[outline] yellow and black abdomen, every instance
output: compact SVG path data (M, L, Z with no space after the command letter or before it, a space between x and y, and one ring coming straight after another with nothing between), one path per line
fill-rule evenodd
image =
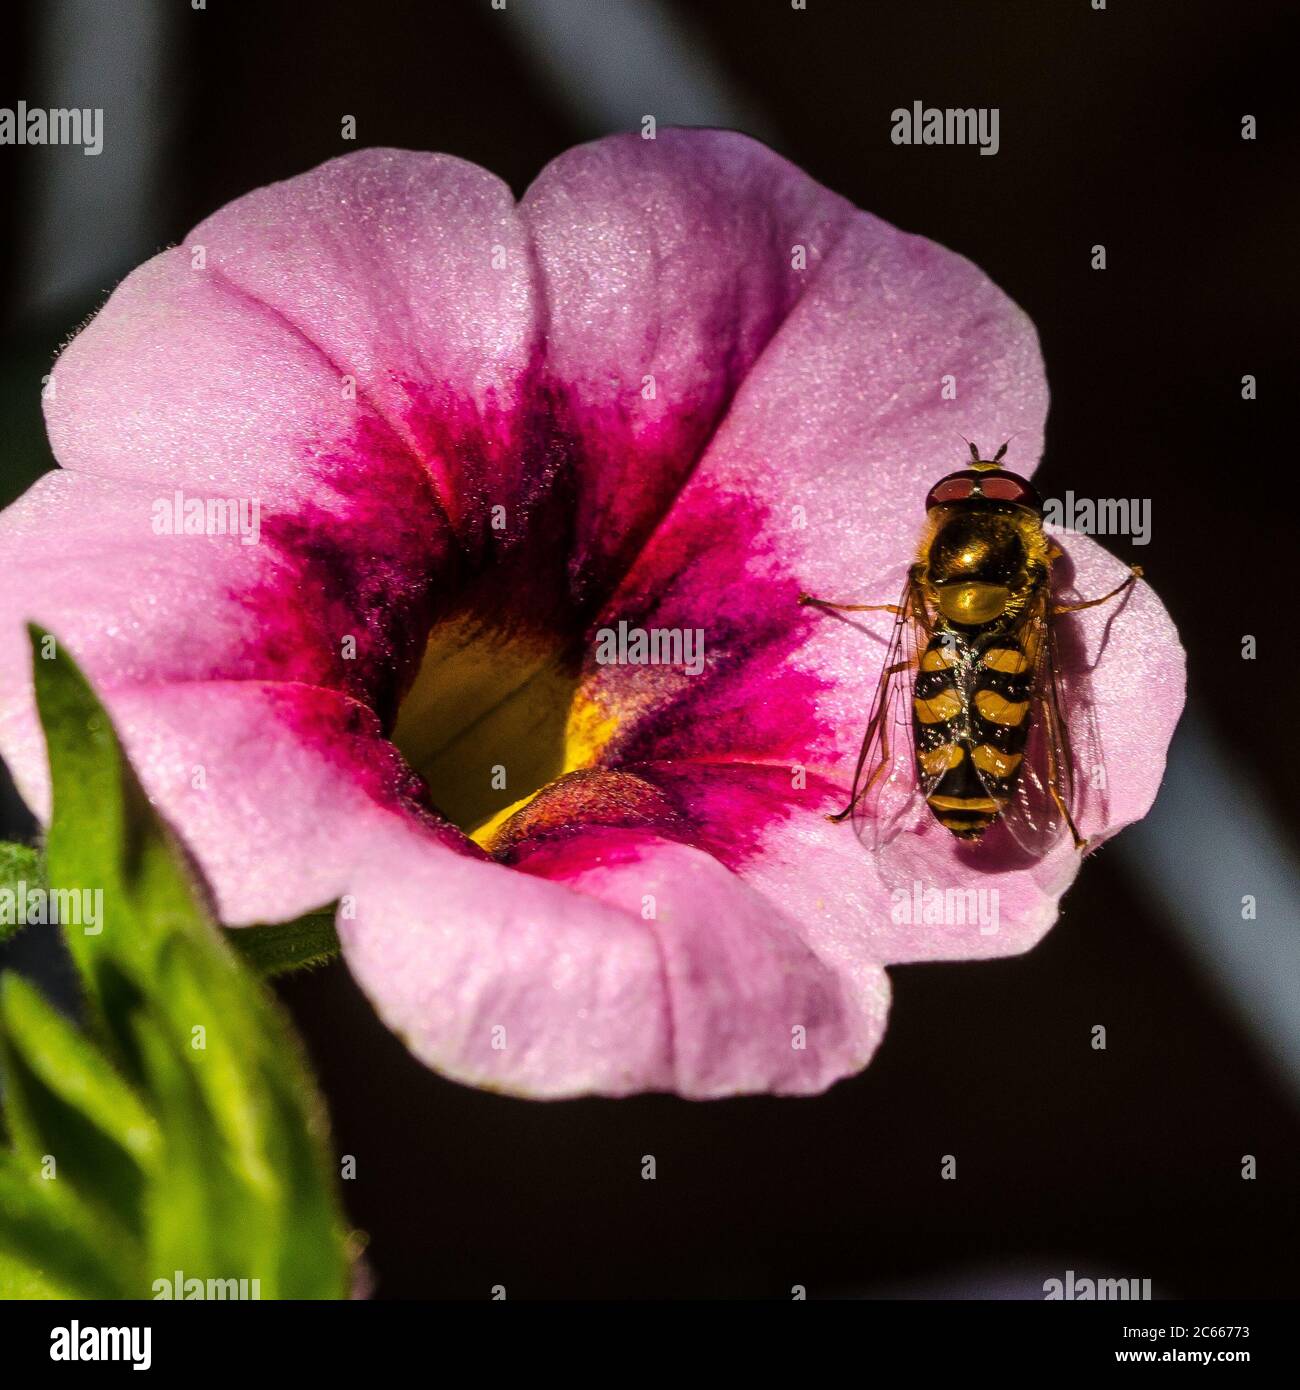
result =
M921 661L914 690L913 721L918 770L932 812L942 825L963 839L978 839L995 819L1014 790L1029 733L1032 677L1031 663L1018 640L1009 635L986 636L968 633L939 621Z

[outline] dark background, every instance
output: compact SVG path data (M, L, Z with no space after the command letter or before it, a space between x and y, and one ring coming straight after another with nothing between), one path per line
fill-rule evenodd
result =
M720 103L817 178L867 209L968 255L1029 312L1041 335L1053 401L1040 483L1045 494L1152 498L1152 544L1107 541L1124 560L1140 560L1179 625L1189 653L1190 712L1174 748L1182 770L1150 821L1087 862L1052 934L1027 957L983 964L894 968L895 1008L883 1046L869 1070L816 1099L689 1103L669 1097L539 1104L474 1093L425 1071L381 1028L339 964L283 986L321 1076L341 1149L359 1161L344 1195L369 1244L379 1296L595 1296L785 1296L798 1283L811 1294L1041 1296L1043 1279L1065 1274L1152 1278L1158 1296L1295 1296L1300 1141L1296 887L1295 445L1280 420L1296 371L1296 120L1285 3L1012 3L891 3L664 0L653 13L673 28L677 69L643 63L623 123L701 119L679 105L677 77L705 72ZM156 1L162 84L146 134L156 175L118 254L88 216L80 244L107 266L94 282L32 306L30 229L45 172L41 150L0 148L0 502L50 466L37 393L56 348L126 271L232 197L363 144L445 150L488 166L521 191L549 157L618 125L618 100L583 99L630 60L615 12L638 0L572 0L590 19L579 60L546 58L522 13L549 0L510 0L504 16L483 0L336 0L248 5ZM51 59L74 45L77 3L11 5L0 63L0 104L58 104L45 94ZM892 145L889 112L914 102L1000 108L1001 151ZM1160 870L1151 836L1196 849L1197 879ZM1261 891L1261 923L1240 923L1224 906ZM125 20L98 60L108 66L135 41ZM14 963L41 972L39 953L20 937ZM1248 969L1226 969L1215 921ZM339 140L341 113L358 116L357 146ZM31 829L9 794L9 833ZM940 1181L941 1155L957 1155L957 1181ZM1259 1179L1241 1180L1241 1155L1257 1155ZM1259 400L1241 400L1242 374L1257 376ZM1259 637L1259 659L1241 660L1243 634ZM640 1179L641 1155L657 1156L657 1181ZM1106 244L1108 269L1090 269L1092 244ZM1107 1025L1108 1050L1090 1048L1095 1023ZM1245 113L1258 118L1258 139L1240 138Z

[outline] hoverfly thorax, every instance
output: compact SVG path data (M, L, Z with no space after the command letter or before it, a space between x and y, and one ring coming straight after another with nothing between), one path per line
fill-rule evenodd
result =
M998 466L1006 445L993 460L982 460L972 444L973 465L944 477L931 488L926 500L928 526L922 540L920 557L927 596L947 622L963 628L979 628L994 623L1015 621L1034 591L1043 583L1050 568L1041 523L1042 508L1037 492L1027 480Z

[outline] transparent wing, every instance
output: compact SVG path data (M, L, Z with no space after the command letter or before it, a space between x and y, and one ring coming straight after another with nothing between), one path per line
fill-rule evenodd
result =
M891 638L873 701L854 777L850 810L853 827L865 846L875 851L926 817L925 796L936 779L918 778L912 719L912 696L919 659L928 641L929 623L922 595L910 570L900 598Z
M1056 642L1050 616L1050 595L1046 590L1015 633L1031 662L1030 705L1028 716L1031 721L1026 747L1013 792L1004 804L999 818L1020 850L1037 859L1047 852L1069 829L1075 803L1074 763L1063 715ZM981 780L988 795L997 795L997 785L981 771Z

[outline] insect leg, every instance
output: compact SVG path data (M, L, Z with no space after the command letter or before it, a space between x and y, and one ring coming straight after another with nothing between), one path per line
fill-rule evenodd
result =
M1077 851L1084 852L1088 843L1081 837L1062 792L1062 770L1058 763L1056 749L1058 742L1064 748L1066 739L1064 722L1060 714L1054 688L1049 691L1043 706L1049 726L1046 746L1048 769L1048 790L1053 800L1063 815L1070 831Z
M882 753L881 761L866 783L861 787L842 811L827 815L826 819L834 823L841 823L851 815L855 806L870 789L874 782L890 763L889 738L886 725L881 731ZM906 659L892 665L883 672L883 676L887 678L908 669L911 663ZM883 705L877 714L877 721L887 717L888 705ZM869 729L864 744L868 742L872 731Z
M1096 599L1073 603L1053 605L1053 614L1058 615L1071 613L1095 607L1105 603L1122 593L1143 576L1143 568L1139 565L1132 565L1130 574L1123 582L1110 592Z
M897 615L905 611L896 604L869 605L865 604L846 604L834 602L806 594L801 594L798 601L801 606L813 605L837 611L884 611Z

